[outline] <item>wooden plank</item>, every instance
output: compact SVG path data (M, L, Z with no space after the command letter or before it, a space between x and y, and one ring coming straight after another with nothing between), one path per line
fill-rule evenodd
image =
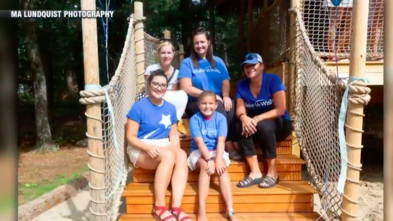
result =
M309 203L313 202L313 194L295 194L287 195L257 195L252 197L248 196L237 195L233 196L233 202L242 204L253 203ZM154 204L156 198L149 196L137 196L133 197L126 197L127 204L141 205L150 204ZM216 195L214 196L208 196L206 203L209 204L220 204L225 203L221 195ZM193 196L185 196L182 200L182 204L198 204L198 196L197 195ZM171 202L171 196L166 196L165 200L169 206Z
M279 142L277 142L277 146L278 148L282 147L286 147L291 146L292 142L292 138L291 140L287 140ZM191 138L187 137L186 138L182 138L180 141L181 146L185 148L190 146ZM256 144L258 147L259 149L259 145L257 140L254 140Z
M323 221L317 213L236 213L236 217L240 220L245 221L265 220L272 221L313 221L317 220L319 221ZM138 221L142 220L149 221L157 221L151 214L125 214L120 217L119 221ZM226 221L228 220L224 212L221 214L217 213L213 213L211 214L207 214L207 219L210 221ZM196 214L189 214L192 220L197 220Z
M243 162L231 161L230 165L227 169L229 173L238 173L249 172L249 167L245 164L247 163ZM277 163L276 167L278 172L296 172L301 171L301 165L304 163L292 164L287 164ZM153 170L148 170L140 168L135 168L134 170L134 174L138 174L155 173L155 171ZM259 162L259 166L262 171L267 171L267 168L265 162ZM195 170L193 171L189 170L189 173L192 173L199 174L199 170Z
M383 62L379 61L375 61L371 62L366 62L365 70L365 77L367 77L370 82L366 84L368 85L382 85L384 84L383 77L384 71L383 66ZM325 62L327 69L332 71L335 73L338 71L340 78L347 78L349 75L349 62L338 62L338 65L334 62Z
M232 195L252 196L261 195L274 195L281 194L279 195L292 194L313 194L316 192L314 188L310 186L307 182L303 181L284 181L269 189L260 188L256 185L246 188L240 188L236 187L236 182L231 183L232 187ZM149 196L153 197L153 183L130 183L123 192L123 196L127 197L132 196ZM198 183L187 183L185 191L184 196L191 195L197 195ZM219 195L219 187L217 183L212 183L209 190L209 196ZM171 196L171 193L168 189L166 192L166 196Z
M305 161L301 159L291 155L279 155L276 160L277 170L282 172L283 171L300 171L301 169L301 165L306 163L305 162ZM249 168L246 162L236 161L232 160L230 165L228 169L229 173L236 172L249 172ZM140 168L134 168L133 174L144 173L155 173L155 171L153 170L147 170ZM260 162L259 165L262 171L266 171L267 167L265 163L266 162ZM198 170L194 170L196 171L189 171L189 173L199 173Z
M292 131L292 136L295 137L295 139L292 140L292 155L294 155L300 158L300 146L298 140L296 138L296 133L295 131Z
M233 209L240 213L260 213L264 212L268 213L277 212L313 212L313 203L270 203L262 204L254 203L242 204L234 203ZM127 214L151 214L153 208L153 204L148 205L127 205ZM206 213L222 213L226 211L226 204L209 204L206 208ZM183 204L182 207L183 210L188 213L198 213L198 204Z
M277 147L277 155L291 155L292 153L292 148L291 146L287 146L285 147ZM181 146L181 147L188 155L190 152L190 150L189 145L187 146ZM256 150L257 154L262 154L261 147L260 149L257 145Z
M281 181L298 181L302 180L301 170L296 172L278 172ZM146 173L140 174L134 174L133 177L133 182L136 183L153 183L155 174L153 173ZM232 182L237 182L247 177L248 173L229 173L230 178ZM199 178L199 173L189 173L188 176L187 181L190 182L197 182ZM218 176L214 175L210 178L212 182L217 182L219 181ZM266 175L266 172L263 172L264 175Z

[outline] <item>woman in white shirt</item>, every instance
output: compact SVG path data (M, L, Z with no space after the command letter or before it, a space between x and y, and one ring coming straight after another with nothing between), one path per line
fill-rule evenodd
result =
M168 79L168 85L167 90L163 98L174 105L176 109L177 116L178 122L182 118L187 104L188 98L187 94L183 90L179 90L178 74L178 70L174 68L171 64L175 54L175 48L170 42L166 41L159 44L157 48L157 54L159 58L160 62L157 64L153 64L147 67L145 71L145 79L147 79L150 73L158 69L162 69L166 75ZM145 89L147 95L149 90L149 85L146 83ZM179 131L180 138L186 136Z

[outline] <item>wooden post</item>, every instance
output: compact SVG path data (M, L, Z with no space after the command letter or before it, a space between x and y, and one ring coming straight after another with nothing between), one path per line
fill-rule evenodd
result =
M181 64L184 59L184 52L185 54L184 50L184 47L181 43L179 46L179 64Z
M145 80L144 76L145 68L145 53L144 34L143 13L143 3L141 2L135 1L134 4L134 18L136 23L135 26L135 30L134 34L135 44L136 59L137 79L137 88L138 92L144 92L145 90Z
M384 31L384 99L384 159L384 205L384 220L393 220L393 210L391 209L393 205L393 145L393 136L392 138L393 130L393 89L393 50L392 52L393 44L393 1L389 0L385 0L384 13L385 24Z
M289 75L289 79L291 86L288 92L290 93L289 112L292 112L296 119L297 113L295 113L296 95L299 90L303 90L303 88L299 88L298 80L298 68L301 68L298 62L298 54L299 40L297 36L298 28L296 20L296 13L290 13L289 20L290 23L289 28L289 47L290 49L288 55L289 61L289 65L285 68L288 68ZM296 8L300 7L300 0L291 0L290 5L291 8Z
M166 40L170 40L171 38L171 32L169 30L165 30L164 33L164 37Z
M253 25L254 19L254 15L253 0L248 0L248 52L251 52L252 42L252 38L254 23Z
M356 220L358 205L359 182L360 174L360 170L354 169L352 165L356 167L361 166L361 148L353 148L356 147L362 147L363 120L364 104L355 104L349 101L348 106L346 126L346 136L348 159L347 179L345 184L342 210L343 208L342 217L342 221L351 220ZM350 77L360 78L364 77L365 72L367 37L367 29L369 5L369 0L354 0L353 2L352 25L352 33L350 59L351 60L349 70ZM351 92L349 92L349 96L351 96Z
M90 174L90 188L91 206L90 208L92 212L91 217L91 221L102 221L106 220L105 196L104 173L104 155L102 137L102 125L101 121L96 119L101 119L101 103L96 103L94 104L88 104L86 109L87 117L87 134L91 137L95 137L99 139L88 139L89 162ZM82 19L82 34L83 42L84 64L84 71L85 83L87 86L92 85L99 85L99 61L98 52L97 29L97 19ZM95 0L81 0L81 10L96 10L96 5Z

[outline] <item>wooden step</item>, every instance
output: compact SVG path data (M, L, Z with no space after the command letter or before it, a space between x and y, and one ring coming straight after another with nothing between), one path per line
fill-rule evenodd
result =
M281 182L273 188L267 189L260 188L256 185L248 188L240 188L236 187L236 183L232 183L232 191L234 206L234 210L239 213L259 213L263 212L267 213L274 212L313 212L313 195L315 191L306 181L288 181ZM126 197L127 207L127 214L148 214L152 212L154 199L153 192L153 183L131 183L126 188L122 195ZM212 183L209 190L209 195L207 201L207 213L219 213L225 212L226 208L219 191L219 187L218 183ZM198 183L187 183L185 192L182 203L182 208L189 213L196 213L198 209L198 197L197 193L198 187ZM171 192L169 189L166 193L166 201L168 205L171 200Z
M299 181L302 179L301 172L301 168L305 161L293 155L278 155L276 160L277 168L278 173L282 181ZM237 182L247 176L249 172L249 168L246 162L235 161L231 161L228 171L232 182ZM154 180L155 170L147 170L140 168L134 168L133 175L133 182L140 183L152 183ZM188 182L198 182L199 170L191 171L189 169ZM260 162L259 165L264 175L267 171L267 167L265 162ZM214 176L212 178L214 182L218 181L218 177Z
M292 153L292 141L290 140L284 140L286 141L278 142L277 145L277 154L280 155L291 155ZM191 152L190 151L190 147L191 139L189 136L185 138L182 138L180 141L180 145L183 150L187 153ZM258 142L255 142L257 153L262 154L261 149L258 144Z
M254 221L258 220L277 221L314 221L318 220L319 221L323 221L317 213L236 213L237 218L242 221ZM120 217L119 221L138 221L142 220L151 221L157 221L151 214L125 214ZM214 213L207 214L208 221L227 221L225 214ZM192 220L196 220L196 214L189 214Z

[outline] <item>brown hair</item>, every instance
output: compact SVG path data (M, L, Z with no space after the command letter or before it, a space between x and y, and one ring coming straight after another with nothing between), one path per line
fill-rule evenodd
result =
M168 85L168 80L167 76L162 69L158 69L153 71L152 71L149 76L147 80L148 80L148 84L150 85L153 79L156 77L160 76L165 78Z
M205 97L211 96L214 97L216 103L217 101L217 99L215 93L211 91L207 90L205 91L203 91L198 97L198 102L199 102Z
M193 67L198 68L199 68L198 57L199 57L197 53L194 48L194 45L193 40L195 36L203 34L209 42L210 40L210 36L208 32L203 27L199 27L193 32L192 36L192 40L191 45L192 53L191 55L192 59ZM206 59L208 60L210 64L213 69L216 68L216 63L213 54L212 46L213 45L209 44L206 55Z

